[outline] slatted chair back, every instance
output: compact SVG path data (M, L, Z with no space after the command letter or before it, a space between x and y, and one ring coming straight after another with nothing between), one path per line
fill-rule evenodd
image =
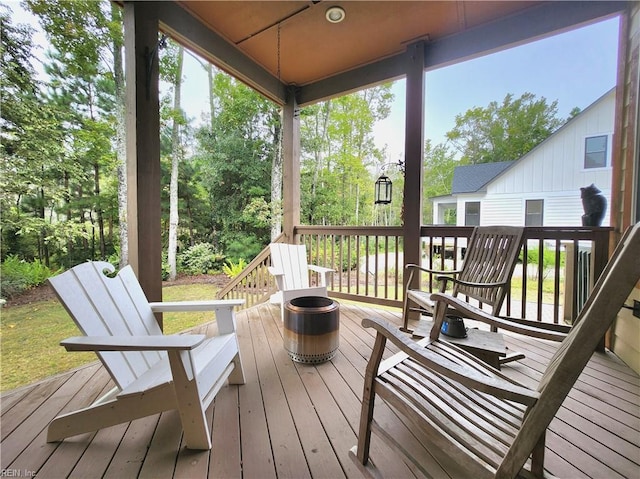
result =
M271 262L272 266L283 274L282 278L283 284L279 285L279 289L283 291L304 289L309 288L309 273L307 257L307 250L304 244L300 245L281 243L270 243Z
M614 253L599 278L577 319L577 324L573 327L552 358L538 385L539 399L527 414L517 437L498 471L497 477L504 473L510 477L519 471L539 437L543 434L594 352L600 340L611 326L622 306L640 280L640 223L628 229L618 244Z
M126 336L163 335L144 293L131 267L126 265L117 276L113 276L115 268L111 264L104 262L87 262L48 280L52 288L82 333L87 336ZM166 353L162 351L102 351L97 353L100 359L111 375L121 391L151 368L156 363L166 358Z
M469 241L461 271L457 279L464 282L489 284L496 283L503 283L495 287L478 287L455 283L452 294L456 296L466 296L490 307L492 314L498 315L508 291L509 281L513 273L521 247L524 231L523 227L499 226L475 227Z

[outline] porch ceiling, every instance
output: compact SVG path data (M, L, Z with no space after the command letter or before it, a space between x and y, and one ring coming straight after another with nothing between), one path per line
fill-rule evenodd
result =
M420 40L432 40L439 39L526 9L539 2L503 2L401 1L357 2L296 1L272 2L249 1L245 2L224 2L180 1L181 5L273 75L278 77L278 26L280 26L280 77L285 84L305 85L334 75L405 51L407 44ZM341 5L347 14L343 22L336 24L329 23L325 18L326 9L335 5Z
M620 12L627 2L606 1L566 2L544 1L302 1L214 1L178 0L173 2L157 2L161 28L174 38L277 102L283 103L288 85L298 86L299 104L306 104L401 76L406 73L406 51L408 45L418 41L425 41L425 64L428 69L474 57L575 27ZM325 19L325 11L332 6L341 6L347 14L343 22L334 25Z

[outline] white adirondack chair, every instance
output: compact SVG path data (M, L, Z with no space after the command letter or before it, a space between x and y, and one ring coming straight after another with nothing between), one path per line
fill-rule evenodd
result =
M116 384L115 389L89 407L57 417L49 424L47 441L51 442L169 410L179 410L186 446L191 449L211 449L211 436L204 413L227 380L232 384L245 384L235 327L234 307L242 304L244 300L199 301L149 303L131 267L125 267L115 277L113 266L105 262L87 262L49 280L58 297L85 336L66 339L60 343L69 351L95 351ZM198 334L172 335L164 336L155 318L154 312L215 311L219 334L211 338Z
M281 312L284 317L284 304L294 298L305 296L320 296L327 297L327 284L331 275L335 270L307 263L307 246L281 243L270 243L271 265L268 270L275 278L278 289L270 298L271 304L281 304ZM309 271L319 273L319 286L311 287L309 283Z

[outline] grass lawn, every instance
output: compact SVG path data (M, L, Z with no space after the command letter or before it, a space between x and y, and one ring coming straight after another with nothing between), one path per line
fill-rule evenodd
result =
M4 391L16 388L77 367L97 359L94 353L76 352L70 353L58 344L63 339L81 334L57 299L0 309L0 390ZM170 286L163 289L163 300L168 301L214 299L218 288L214 284L199 284ZM170 334L186 330L196 325L213 319L213 313L201 312L192 313L168 313L164 315L164 332Z

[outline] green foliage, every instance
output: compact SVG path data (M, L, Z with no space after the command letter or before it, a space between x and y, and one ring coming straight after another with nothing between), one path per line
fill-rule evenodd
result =
M433 221L433 204L427 199L451 193L452 184L454 169L462 163L454 158L447 145L439 144L433 148L429 139L425 142L424 163L424 173L423 196L425 200L423 206L423 224L431 224ZM455 224L455 216L453 222L447 224Z
M541 256L538 248L531 248L527 249L527 264L535 267L528 269L528 276L532 279L537 280L540 263L542 260L542 278L543 280L547 278L548 274L556 269L556 264L555 249L548 248L544 247ZM560 264L557 268L562 268L565 263L565 253L561 251L560 258ZM523 258L523 253L520 251L520 262Z
M220 71L213 76L214 111L210 126L201 128L196 134L198 145L193 164L208 195L208 213L211 224L210 230L215 232L213 239L230 258L245 258L249 252L258 252L270 239L270 215L269 211L271 170L277 150L280 119L278 108L256 92ZM248 238L251 246L247 247ZM257 249L252 245L257 242ZM246 245L238 248L238 244Z
M6 258L2 263L0 267L0 296L3 298L10 298L30 288L44 283L48 278L54 274L48 267L38 260L31 262L21 260L16 256L13 255Z
M225 241L226 245L227 245L225 251L227 257L233 260L236 259L238 260L243 259L250 262L263 248L264 243L253 235L249 234L244 235L234 235L232 239Z
M230 278L234 278L240 274L244 269L246 267L246 263L244 259L240 258L237 263L232 262L234 261L229 260L224 264L222 269L223 273L230 277Z
M373 127L375 122L387 117L393 97L390 83L330 100L301 110L301 216L303 224L358 225L378 224L379 220L373 207L373 186L375 178L372 172L377 167L387 162L384 152L374 146ZM393 179L395 191L402 191L402 175L396 171L398 177ZM401 201L391 207L396 209L394 225L399 223Z
M488 107L475 107L461 115L457 115L455 127L447 133L447 137L462 155L462 160L472 164L501 161L517 160L549 136L564 123L557 116L557 100L548 105L546 98L537 99L533 93L525 93L515 100L512 94L507 94L501 104L495 101L489 103Z
M214 246L208 243L197 243L189 248L181 254L179 258L183 268L182 271L188 274L205 274L212 271L220 269L224 256L218 252Z
M11 131L5 151L7 168L3 168L0 200L3 213L3 257L12 254L40 259L46 264L56 261L66 264L92 259L105 258L113 248L105 231L105 223L117 224L118 215L113 188L104 188L107 178L113 178L116 164L111 142L114 136L113 119L114 100L113 68L104 61L118 31L107 18L110 7L107 2L83 1L50 2L39 0L30 0L24 3L38 18L52 47L44 66L48 79L46 86L37 83L30 67L25 66L34 48L27 30L22 27L6 28L8 22L3 18L3 41L12 47L2 52L2 127Z

